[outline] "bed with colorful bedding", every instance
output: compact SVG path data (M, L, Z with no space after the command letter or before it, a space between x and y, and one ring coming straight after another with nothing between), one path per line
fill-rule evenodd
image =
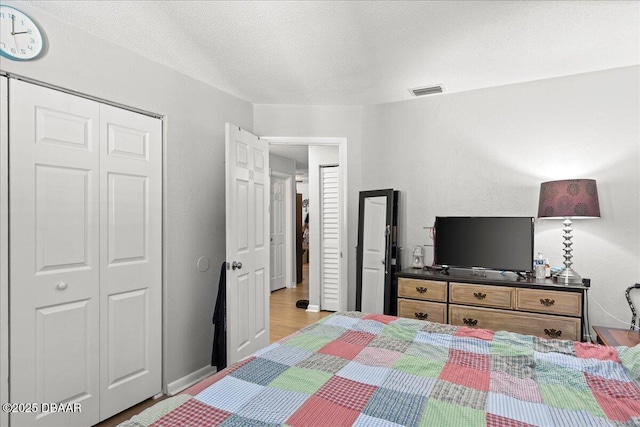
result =
M163 401L120 425L129 427L150 426L390 426L640 426L640 347L612 347L562 340L550 340L507 332L457 327L424 321L355 312L333 314L293 334L189 388L182 394Z

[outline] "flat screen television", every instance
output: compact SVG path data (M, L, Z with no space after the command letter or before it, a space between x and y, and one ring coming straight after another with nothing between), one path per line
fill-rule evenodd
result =
M437 266L469 268L476 267L489 269L519 272L527 272L532 270L534 243L534 217L454 217L436 217L435 224L434 261Z

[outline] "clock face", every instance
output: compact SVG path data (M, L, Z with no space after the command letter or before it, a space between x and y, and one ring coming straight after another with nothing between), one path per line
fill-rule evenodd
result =
M14 8L4 5L0 5L0 55L13 60L24 61L30 60L39 56L43 49L43 37L41 32L35 23L24 13Z

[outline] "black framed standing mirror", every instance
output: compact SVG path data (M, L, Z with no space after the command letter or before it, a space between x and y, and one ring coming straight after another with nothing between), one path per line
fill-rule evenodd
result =
M356 310L365 312L395 315L397 311L397 288L394 274L400 269L399 260L397 238L399 191L391 189L360 191L359 202L356 290Z

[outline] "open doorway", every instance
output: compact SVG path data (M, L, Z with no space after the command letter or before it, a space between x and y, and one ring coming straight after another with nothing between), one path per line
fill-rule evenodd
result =
M306 309L296 309L302 312L318 312L322 310L347 310L347 278L346 188L346 167L339 168L338 165L346 165L346 138L276 138L264 137L270 144L270 155L292 160L295 165L295 187L292 191L295 202L298 193L303 201L298 221L302 221L301 231L306 230L302 267L303 271L302 280L297 280L296 251L296 215L294 202L291 211L292 227L291 252L288 258L292 281L291 290L295 287L308 292L307 299L309 303ZM321 184L323 177L322 167L336 167L335 180L324 193L335 190L335 201L337 205L333 219L332 231L341 238L330 243L327 237L327 216L323 217L322 204L328 202L326 196L323 203L323 188ZM331 260L323 258L329 243L333 244L331 256ZM333 288L327 285L326 277L333 275ZM328 272L326 268L333 263L336 269Z
M284 305L289 304L306 311L309 304L309 219L310 215L309 196L309 145L275 145L270 147L271 205L270 209L271 245L270 251L271 267L271 295L273 308L272 313L276 316L282 316Z

